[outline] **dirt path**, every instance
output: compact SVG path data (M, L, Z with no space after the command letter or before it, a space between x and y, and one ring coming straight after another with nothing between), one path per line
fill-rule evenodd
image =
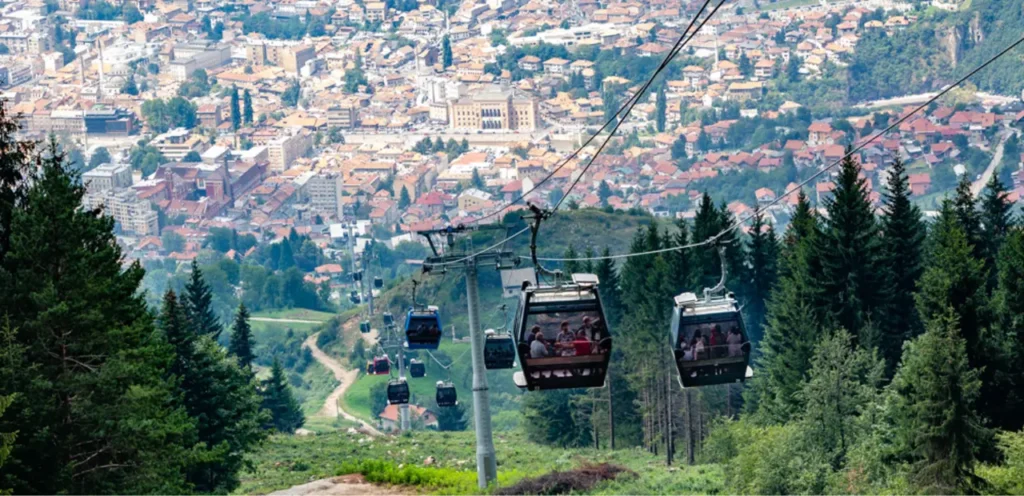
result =
M325 367L330 370L339 384L326 399L323 408L313 416L320 417L335 418L339 415L348 420L359 423L364 431L372 435L382 435L382 433L366 422L340 409L339 401L349 386L355 382L358 376L358 370L347 370L336 360L328 355L319 348L316 343L319 333L314 333L309 336L303 344L304 347L309 348L315 360Z
M278 318L256 317L250 317L251 321L271 322L282 323L292 323L315 324L322 324L323 321L312 320L296 319L282 319Z
M411 494L398 491L392 488L374 485L366 482L360 474L352 474L327 479L323 479L296 486L283 490L270 493L270 496L339 496L388 495Z

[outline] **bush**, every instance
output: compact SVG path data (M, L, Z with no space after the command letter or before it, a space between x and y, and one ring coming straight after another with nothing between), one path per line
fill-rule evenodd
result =
M498 489L494 494L507 495L530 494L541 494L545 495L578 493L587 491L603 482L615 480L621 476L636 477L636 473L620 466L606 463L589 465L577 469L566 471L557 471L533 478L526 478L510 486Z
M1024 431L1019 432L1006 432L998 434L998 446L1005 458L1003 464L998 466L984 465L979 468L978 474L990 484L987 492L991 494L1024 494Z
M775 425L765 427L755 426L746 420L722 423L711 433L702 454L704 461L726 462L725 474L726 492L740 494L819 494L824 492L831 471L828 463L807 445L797 424Z

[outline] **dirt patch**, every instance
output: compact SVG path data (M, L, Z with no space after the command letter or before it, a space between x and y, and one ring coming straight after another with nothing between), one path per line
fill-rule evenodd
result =
M367 482L361 474L350 474L331 478L319 480L280 491L270 493L270 496L365 496L413 494L412 492L399 490L400 489L374 485Z
M505 495L554 495L584 492L605 481L613 480L623 476L629 477L636 476L635 472L620 466L606 463L589 465L573 470L552 472L539 477L522 479L514 485L498 489L494 494Z

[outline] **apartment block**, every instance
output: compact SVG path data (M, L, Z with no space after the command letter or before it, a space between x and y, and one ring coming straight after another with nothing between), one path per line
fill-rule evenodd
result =
M139 199L134 191L127 189L112 189L97 193L87 193L83 198L83 206L90 209L97 208L102 208L104 214L113 218L123 232L130 233L140 236L159 235L158 213L152 209L148 201Z

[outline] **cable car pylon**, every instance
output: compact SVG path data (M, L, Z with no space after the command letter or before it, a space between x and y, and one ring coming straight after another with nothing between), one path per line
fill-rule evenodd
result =
M476 230L505 229L497 225L471 226L458 225L436 230L430 230L417 232L427 239L434 255L424 261L423 270L426 274L440 270L443 274L450 269L461 270L465 277L470 332L473 379L474 420L476 439L476 452L478 487L483 490L497 479L497 467L491 420L484 354L484 336L481 330L479 308L478 271L480 267L492 267L498 270L513 268L519 266L519 257L502 246L495 250L467 255L454 253L456 235ZM435 235L445 236L448 252L440 254L431 237Z

